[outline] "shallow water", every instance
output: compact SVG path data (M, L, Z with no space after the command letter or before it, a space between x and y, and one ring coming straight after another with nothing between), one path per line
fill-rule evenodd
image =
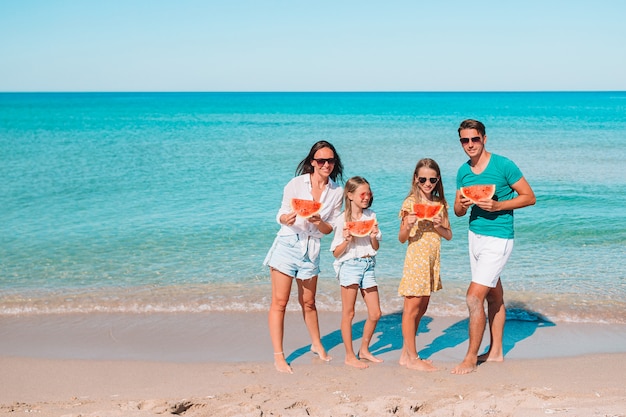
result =
M265 310L269 304L268 272L261 264L278 228L274 220L284 186L315 140L326 139L335 144L346 168L345 178L358 174L367 177L375 194L375 205L384 239L376 261L384 311L401 310L402 300L396 295L405 249L397 240L397 211L409 189L413 166L421 157L432 157L440 163L447 199L454 198L456 168L466 160L455 133L460 121L471 116L486 123L489 150L513 158L537 193L537 205L516 212L516 248L502 278L508 302L557 321L626 322L626 281L623 265L626 258L626 186L622 137L626 127L626 92L603 93L166 93L0 94L0 217L0 315L103 311L148 312ZM444 290L434 295L429 310L433 315L466 315L463 297L469 274L467 255L467 218L452 218L453 241L441 243ZM318 308L340 311L338 284L332 275L331 254L323 251ZM321 243L324 250L330 245L330 236Z

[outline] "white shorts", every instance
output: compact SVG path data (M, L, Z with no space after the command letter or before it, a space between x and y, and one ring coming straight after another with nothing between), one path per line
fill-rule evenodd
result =
M470 261L472 281L478 284L492 288L496 287L499 278L512 252L514 244L514 240L481 235L469 231L468 236Z

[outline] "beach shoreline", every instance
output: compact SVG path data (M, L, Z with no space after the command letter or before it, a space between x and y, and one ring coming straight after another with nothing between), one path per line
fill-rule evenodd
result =
M203 313L106 313L0 316L0 356L16 356L49 359L134 360L184 362L263 362L272 358L266 312L207 312ZM611 353L626 353L626 324L576 323L553 322L539 315L529 315L523 319L507 319L503 344L506 358L515 359L540 359ZM453 362L461 360L467 347L467 318L432 316L428 314L421 321L417 341L418 351L422 357L441 362ZM371 351L388 361L399 358L402 343L401 328L401 312L383 313L372 340ZM302 357L308 352L310 340L300 312L288 312L286 316L284 349L289 361L297 365ZM321 311L319 316L322 341L330 354L342 359L344 350L340 332L341 313ZM366 311L357 310L353 325L353 337L359 344ZM486 333L483 342L483 350L489 341Z
M42 416L151 416L173 414L189 416L288 416L311 415L325 416L436 415L485 415L530 416L551 413L581 416L624 416L623 399L626 395L626 325L611 325L508 321L506 329L504 363L485 363L470 375L451 375L450 370L462 358L467 345L467 323L457 318L425 316L417 341L421 356L433 360L439 371L427 374L409 370L397 364L401 346L400 313L387 314L382 318L372 344L372 351L386 361L361 371L343 365L344 351L339 332L339 314L322 312L319 320L324 343L334 359L327 364L311 353L308 336L299 313L288 313L286 319L285 351L294 369L294 375L280 374L273 368L266 313L216 312L188 314L93 314L6 316L0 317L0 365L4 371L0 377L0 414L12 415L16 412L34 412ZM358 342L364 313L358 312L354 322L355 346Z

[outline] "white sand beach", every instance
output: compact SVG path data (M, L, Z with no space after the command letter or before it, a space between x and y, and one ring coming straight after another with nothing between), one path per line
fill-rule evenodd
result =
M265 315L260 313L206 313L208 314L32 316L0 318L0 415L11 416L34 413L41 416L154 416L173 415L196 416L376 416L390 415L471 416L485 415L508 416L626 416L626 325L551 324L535 325L507 323L509 338L505 338L506 358L504 363L484 363L470 375L452 375L449 370L461 359L467 344L462 338L464 321L452 318L426 317L427 326L418 339L421 354L426 353L440 370L432 373L415 372L398 365L400 335L393 335L398 315L387 315L373 344L384 362L359 371L343 364L343 348L338 335L338 314L320 314L323 340L334 360L324 363L308 351L308 337L298 314L289 314L286 323L285 348L294 369L293 376L274 371Z

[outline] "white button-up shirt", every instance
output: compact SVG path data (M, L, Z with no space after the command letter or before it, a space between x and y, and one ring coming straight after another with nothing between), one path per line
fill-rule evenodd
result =
M303 256L308 250L309 259L314 260L319 256L320 248L320 239L323 235L316 226L304 218L297 216L294 225L290 225L280 224L280 215L287 214L293 212L291 205L292 198L309 200L313 200L312 191L311 178L311 174L303 174L292 179L284 188L283 196L281 206L276 217L276 221L282 226L278 232L278 236L298 235L301 242ZM341 211L343 196L343 188L329 178L328 185L322 193L320 200L322 207L319 213L322 220L334 226L335 221Z

